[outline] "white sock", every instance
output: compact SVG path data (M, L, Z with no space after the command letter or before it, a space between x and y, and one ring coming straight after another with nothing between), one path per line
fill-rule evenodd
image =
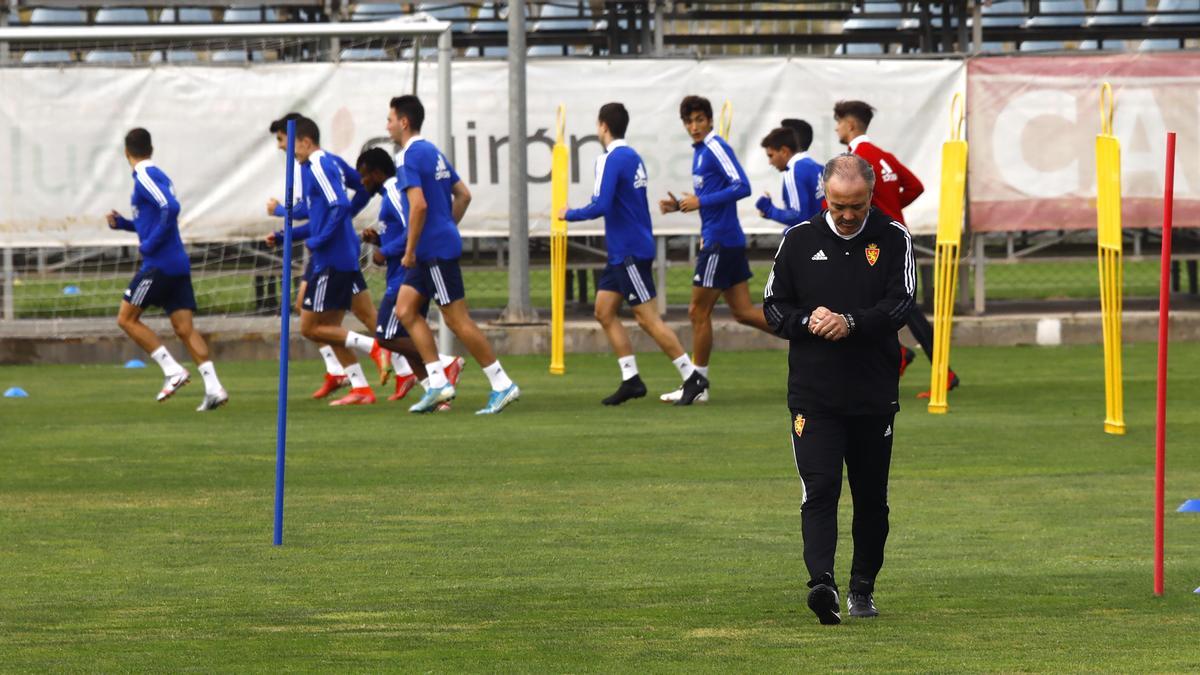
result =
M165 376L171 377L185 370L170 354L165 346L161 346L149 355L159 364Z
M672 361L673 365L677 368L682 379L686 381L693 373L696 369L692 363L688 355L686 353Z
M426 368L428 375L429 388L439 388L447 386L449 384L445 374L443 367L440 362L435 364L426 363Z
M413 374L413 371L407 359L402 355L396 352L392 352L391 355L392 367L397 377L406 377Z
M419 381L420 386L427 392L430 386L430 381L428 377L424 379Z
M483 369L489 380L494 391L504 391L514 384L504 371L498 359L497 361Z
M447 367L456 361L457 357L452 355L443 354L439 354L440 362L443 368Z
M635 355L617 358L622 375L623 381L628 381L639 374Z
M344 346L348 348L357 350L366 354L370 354L374 346L375 342L373 338L352 331L348 331Z
M337 377L346 375L332 347L324 345L319 348L320 354L324 360L327 374Z
M207 395L214 395L223 389L217 376L212 360L199 364L198 369L203 378Z
M703 377L707 378L708 376L709 366L694 366L695 370L700 373Z
M356 363L344 367L345 372L350 381L352 389L369 388L369 384L363 372L361 364Z

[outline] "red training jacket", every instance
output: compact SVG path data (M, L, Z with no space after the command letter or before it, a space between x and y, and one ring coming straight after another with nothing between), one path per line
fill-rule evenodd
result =
M891 154L872 144L867 136L863 135L851 141L851 152L869 161L875 171L876 179L872 204L902 224L905 224L902 209L910 204L923 193L924 187L917 177Z

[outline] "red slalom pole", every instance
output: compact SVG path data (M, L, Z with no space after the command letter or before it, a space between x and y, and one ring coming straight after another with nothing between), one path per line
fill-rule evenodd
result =
M1156 465L1154 594L1160 597L1164 591L1164 543L1165 489L1166 397L1169 314L1171 249L1173 220L1173 192L1176 134L1169 131L1167 139L1161 254L1157 381L1156 412Z

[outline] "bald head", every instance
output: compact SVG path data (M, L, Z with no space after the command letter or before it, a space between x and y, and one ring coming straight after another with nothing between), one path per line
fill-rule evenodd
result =
M843 154L833 158L825 165L822 175L822 181L830 214L838 231L844 235L851 235L860 230L869 212L875 180L874 171L870 163L857 155Z

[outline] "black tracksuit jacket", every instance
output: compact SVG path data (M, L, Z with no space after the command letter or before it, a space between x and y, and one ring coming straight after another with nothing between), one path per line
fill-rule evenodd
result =
M900 349L897 334L914 302L915 268L911 239L906 228L875 208L871 208L862 231L848 241L835 234L824 211L785 232L764 291L764 314L774 333L790 341L788 403L793 410L848 415L873 415L897 412ZM809 333L807 325L810 314L820 306L849 317L851 331L847 338L832 342Z

